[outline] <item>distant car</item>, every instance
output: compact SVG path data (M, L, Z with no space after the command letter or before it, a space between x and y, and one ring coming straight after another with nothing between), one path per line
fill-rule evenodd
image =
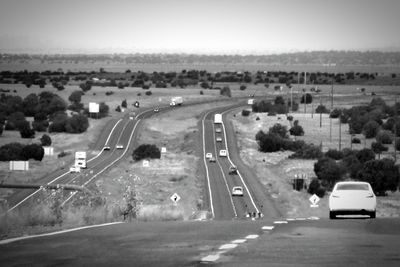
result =
M221 133L222 131L222 129L218 127L216 129L216 133Z
M350 181L340 182L336 183L329 197L329 215L330 219L335 219L337 215L345 215L352 214L369 215L371 219L376 217L376 197L374 193L370 184L366 182Z
M227 155L227 151L225 150L220 150L219 155L221 157L226 157Z
M104 146L103 150L110 150L111 149L110 146Z
M209 160L209 162L216 162L216 158L215 157L211 157Z
M222 142L222 137L218 136L216 138L217 143L218 142Z
M159 108L155 108L153 111L156 113L159 112Z
M80 169L82 169L78 166L73 166L71 167L70 168L70 173L80 173Z
M117 147L115 148L119 149L123 149L125 147L121 144L119 144L115 146Z
M213 157L212 154L213 153L206 153L205 158L207 159L211 159Z
M229 174L237 174L237 167L233 165L232 164L229 168Z
M232 192L232 196L243 196L243 188L240 186L235 186L234 188L233 186Z

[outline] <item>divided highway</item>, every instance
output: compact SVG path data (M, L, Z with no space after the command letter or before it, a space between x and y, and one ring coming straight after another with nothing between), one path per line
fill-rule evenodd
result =
M244 104L215 109L204 114L202 121L203 147L203 156L207 179L209 195L210 210L214 219L236 219L246 218L250 212L257 217L261 214L270 218L277 218L281 216L280 214L258 180L249 168L241 161L232 124L227 119L227 115L230 111L235 110ZM232 189L236 186L242 187L244 192L243 196L232 196ZM223 123L214 123L214 116L216 113L223 114ZM229 168L233 165L238 168L237 174L229 174ZM215 162L205 158L206 153L211 153L215 158ZM220 156L220 150L227 150L227 156Z

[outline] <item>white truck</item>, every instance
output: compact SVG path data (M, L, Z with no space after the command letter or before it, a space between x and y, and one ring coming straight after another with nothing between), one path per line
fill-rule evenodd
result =
M175 106L179 105L179 106L183 104L183 97L179 96L175 97L172 97L170 102L170 106Z
M215 114L214 117L214 123L217 124L219 123L222 124L222 114Z
M75 152L75 162L74 166L76 167L83 168L87 168L86 163L87 156L85 151L79 151Z
M254 100L255 99L252 98L248 99L247 104L249 105L253 105L254 104Z

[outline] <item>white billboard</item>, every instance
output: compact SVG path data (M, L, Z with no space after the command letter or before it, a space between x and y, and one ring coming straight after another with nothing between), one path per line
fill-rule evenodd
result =
M89 113L99 113L99 104L92 102L90 102L89 105Z
M54 148L52 147L43 147L45 154L45 155L50 156L54 155Z
M29 170L29 162L27 161L10 161L10 170L22 170L24 171Z

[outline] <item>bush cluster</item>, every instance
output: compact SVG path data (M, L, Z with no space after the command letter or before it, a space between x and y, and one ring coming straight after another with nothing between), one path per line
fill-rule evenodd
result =
M135 161L139 161L143 159L154 158L161 158L161 152L159 148L155 145L147 144L142 144L134 150L132 156Z
M18 143L10 143L0 147L0 161L10 161L23 160L23 161L27 160L32 159L40 161L43 159L44 155L44 150L42 146L38 144L33 144L25 145Z

